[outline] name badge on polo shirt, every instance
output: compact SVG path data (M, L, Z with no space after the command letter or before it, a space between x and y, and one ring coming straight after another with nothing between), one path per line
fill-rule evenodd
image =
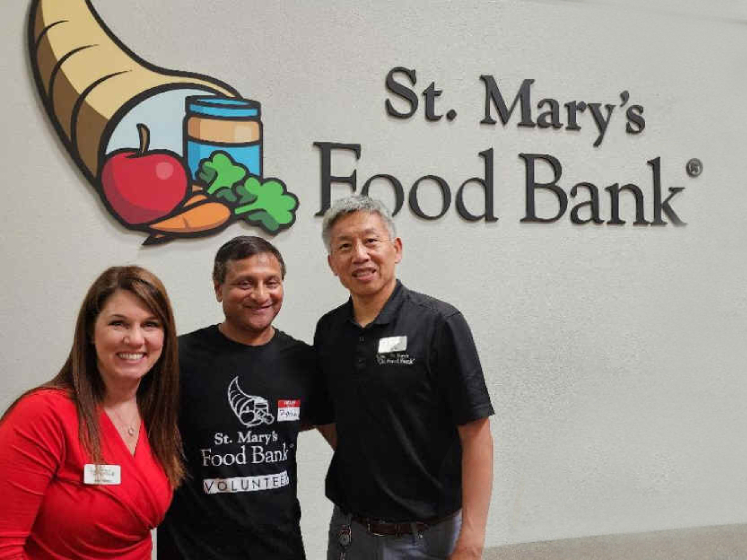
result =
M378 353L381 354L397 352L404 352L407 348L407 336L395 336L391 337L387 337L379 339L378 349Z
M121 482L121 467L118 465L103 465L85 464L84 469L84 484L95 485L119 485Z

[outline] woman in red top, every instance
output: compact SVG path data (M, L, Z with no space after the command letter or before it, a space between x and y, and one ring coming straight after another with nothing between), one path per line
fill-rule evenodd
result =
M71 353L61 371L51 381L26 393L8 409L0 422L0 559L104 559L149 560L152 548L150 531L160 523L171 501L172 492L184 476L177 422L178 377L176 337L173 313L163 284L151 273L135 265L107 269L89 289L78 316Z

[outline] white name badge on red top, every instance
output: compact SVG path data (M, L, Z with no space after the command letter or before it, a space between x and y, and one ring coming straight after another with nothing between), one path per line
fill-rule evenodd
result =
M121 467L118 465L103 465L85 464L84 469L84 484L95 485L119 485L121 482Z
M300 419L300 412L301 400L278 400L278 411L277 420L278 422L287 421L295 421Z

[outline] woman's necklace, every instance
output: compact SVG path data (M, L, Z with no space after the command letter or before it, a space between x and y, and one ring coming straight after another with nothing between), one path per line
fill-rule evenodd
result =
M127 433L130 437L134 437L136 433L136 427L138 423L139 417L139 413L133 422L129 423L125 422L124 420L116 409L112 408L111 410L119 420L121 425L124 427Z

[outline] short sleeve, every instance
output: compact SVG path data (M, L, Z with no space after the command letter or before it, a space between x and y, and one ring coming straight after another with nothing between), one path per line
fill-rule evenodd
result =
M314 363L310 393L308 412L306 420L308 424L317 425L322 425L334 422L334 417L324 377L321 373L317 360Z
M0 424L0 495L4 504L0 511L0 558L25 558L23 550L48 486L60 466L65 450L65 439L60 417L55 409L55 399L45 390L25 396L17 403Z
M449 406L456 424L460 425L492 415L494 412L486 386L483 371L470 329L462 314L458 311L443 318L436 330L432 355L434 359L432 365L437 374L441 391Z
M335 419L334 409L327 380L327 373L323 368L323 363L321 359L321 346L323 338L323 320L320 320L317 326L314 337L315 376L314 389L314 417L311 422L315 425L323 425L333 423Z

